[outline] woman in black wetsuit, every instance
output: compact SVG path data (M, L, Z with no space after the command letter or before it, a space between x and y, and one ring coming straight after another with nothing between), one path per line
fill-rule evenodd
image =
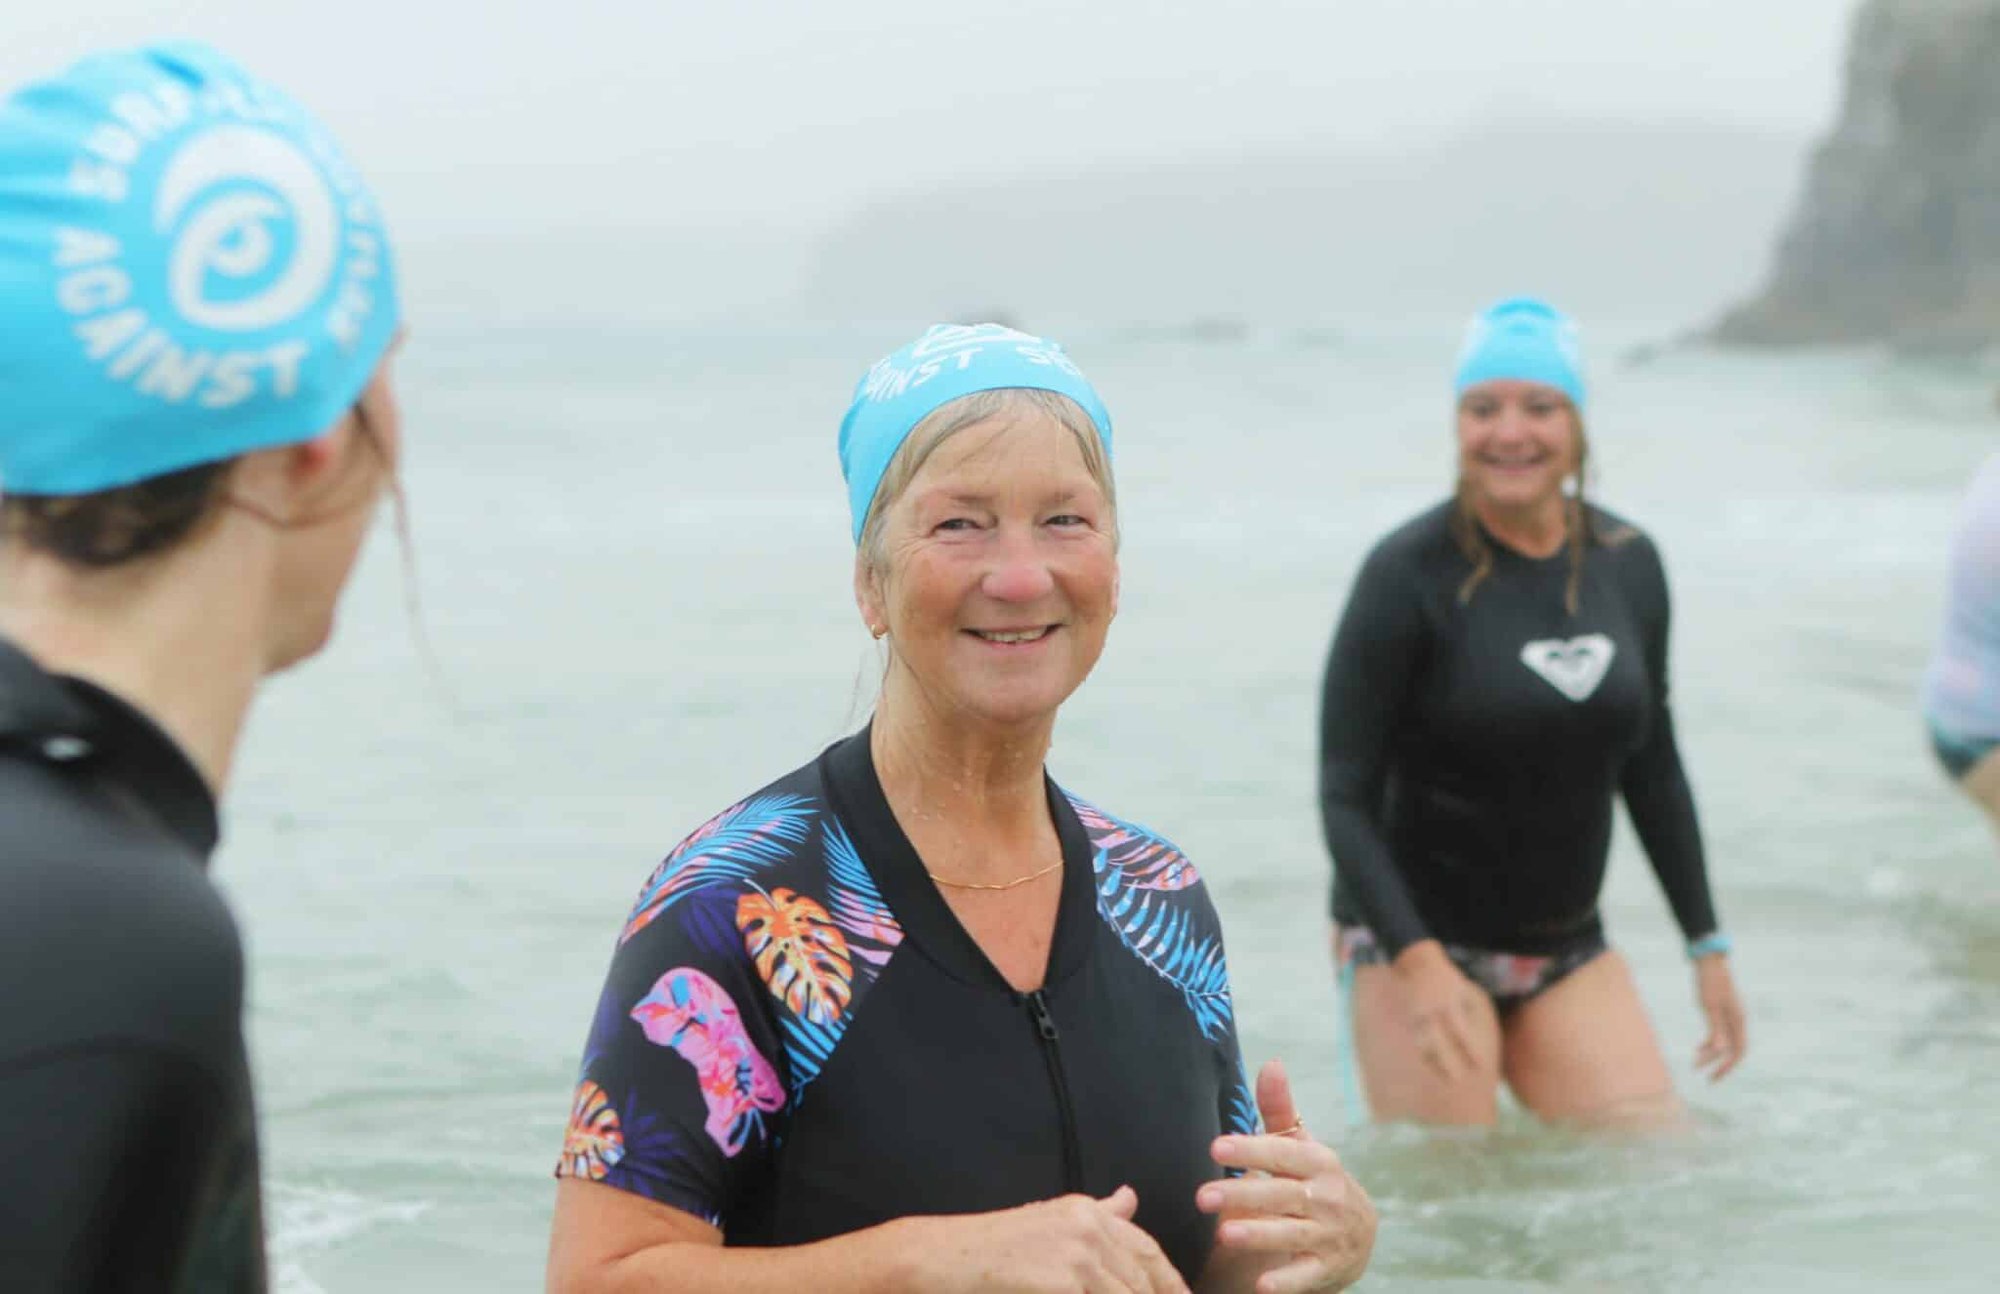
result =
M1253 1094L1242 1070L1217 915L1193 866L1167 841L1059 789L1043 770L1058 707L1093 669L1117 605L1117 531L1108 414L1060 347L997 325L936 328L875 366L860 384L839 436L857 550L853 587L864 620L891 656L872 723L701 826L653 872L622 929L587 1045L561 1162L549 1281L556 1291L962 1290L1283 1291L1342 1288L1361 1274L1374 1234L1373 1206L1301 1123L1280 1068L1267 1065Z
M178 42L96 54L0 99L0 711L0 1286L10 1291L255 1293L266 1288L255 1114L243 1034L244 955L235 920L207 872L240 733L261 678L314 655L326 640L375 508L393 482L402 431L390 367L400 316L390 247L372 199L324 129L280 91L214 50Z
M1584 500L1583 386L1573 323L1545 303L1517 298L1475 318L1457 371L1459 476L1457 494L1379 541L1356 579L1327 663L1322 705L1320 791L1324 830L1333 856L1336 956L1352 987L1352 1029L1364 1087L1374 1117L1446 1124L1492 1123L1502 1078L1525 1106L1546 1120L1660 1122L1679 1113L1671 1079L1625 960L1607 947L1597 908L1611 837L1614 798L1621 795L1686 940L1709 1030L1696 1061L1718 1079L1742 1059L1745 1023L1709 890L1694 803L1678 754L1668 704L1668 590L1658 551L1642 531Z

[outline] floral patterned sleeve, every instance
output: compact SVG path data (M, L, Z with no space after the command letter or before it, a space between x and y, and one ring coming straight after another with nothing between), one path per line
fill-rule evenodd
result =
M729 809L685 840L650 876L621 934L591 1029L557 1176L604 1182L724 1227L733 1205L767 1168L774 1134L789 1105L780 1021L758 960L783 940L797 941L796 896L782 887L767 889L749 878L778 870L814 833L814 805L798 796L763 795Z
M1224 1134L1251 1135L1259 1131L1260 1116L1244 1064L1232 1004L1229 1027L1225 1036L1218 1046L1218 1062L1222 1075L1221 1081L1222 1093L1219 1112Z
M1219 915L1196 868L1176 845L1153 831L1072 796L1070 801L1093 844L1100 915L1127 949L1178 988L1201 1035L1213 1048L1219 1094L1217 1109L1220 1129L1227 1134L1253 1134L1258 1130L1259 1114L1243 1062Z

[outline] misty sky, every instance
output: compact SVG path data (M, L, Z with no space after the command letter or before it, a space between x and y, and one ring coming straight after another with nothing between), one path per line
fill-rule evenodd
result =
M92 46L166 34L200 34L236 53L319 109L407 221L484 196L513 216L561 223L806 224L877 194L923 190L939 182L1114 157L1158 158L1305 143L1384 149L1440 139L1494 112L1626 119L1695 118L1807 135L1825 128L1834 107L1849 0L1241 0L1167 4L1130 0L1031 0L975 5L943 0L704 0L700 3L596 0L182 0L171 8L152 0L21 0L0 6L0 82L11 86Z

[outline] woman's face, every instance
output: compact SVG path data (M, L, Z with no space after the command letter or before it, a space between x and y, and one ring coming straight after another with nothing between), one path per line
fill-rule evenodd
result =
M880 569L857 568L857 597L868 623L886 627L897 665L939 713L1006 727L1049 718L1090 672L1099 657L1116 608L1118 577L1111 506L1088 469L1074 432L1044 415L981 422L954 434L937 447L886 516Z
M1578 470L1579 426L1572 406L1561 390L1537 383L1497 379L1467 389L1459 401L1457 423L1460 475L1477 500L1507 511L1534 509L1560 498L1564 480Z

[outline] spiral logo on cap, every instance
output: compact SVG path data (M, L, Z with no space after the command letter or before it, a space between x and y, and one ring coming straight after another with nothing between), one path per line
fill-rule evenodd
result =
M213 126L183 146L166 166L155 195L154 229L173 238L167 264L169 299L176 313L195 326L227 332L253 332L292 322L312 306L328 289L338 266L340 221L335 199L318 167L295 145L273 132L246 125ZM246 297L218 297L210 292L217 279L242 285L269 279ZM289 219L293 240L281 266L277 227Z

